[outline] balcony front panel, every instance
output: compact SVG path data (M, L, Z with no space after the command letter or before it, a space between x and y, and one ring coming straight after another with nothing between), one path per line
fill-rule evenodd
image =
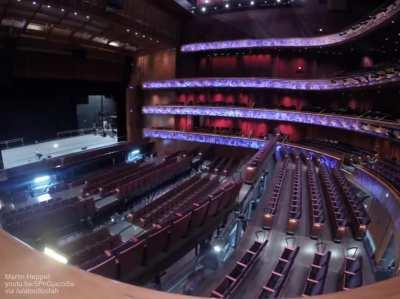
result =
M262 139L231 136L227 136L215 134L205 133L199 133L179 131L170 130L144 129L143 132L143 136L146 138L156 138L168 140L177 140L182 141L203 143L210 144L222 145L247 148L258 149L264 145L266 141Z
M237 88L260 89L292 90L315 91L342 90L373 87L391 83L396 83L400 81L400 71L396 70L378 72L361 74L345 77L326 79L286 79L264 78L227 77L223 78L194 78L154 81L148 81L143 83L142 87L147 90L172 89L217 89L228 88L232 89Z
M216 134L188 132L183 131L152 129L145 128L143 132L144 138L153 138L167 140L171 140L200 143L222 145L226 146L247 148L256 149L263 147L268 140L253 138L248 138ZM325 163L328 166L333 168L340 164L340 158L335 156L312 149L306 147L285 143L284 146L303 153L308 156L317 156L321 158L321 162ZM282 145L278 145L276 150L280 150Z
M380 137L387 137L391 128L395 128L400 129L400 124L393 122L385 122L354 117L303 112L261 109L226 107L194 106L145 106L142 110L144 114L151 115L174 115L197 116L235 118L265 120L292 122L305 124L322 126L352 131Z

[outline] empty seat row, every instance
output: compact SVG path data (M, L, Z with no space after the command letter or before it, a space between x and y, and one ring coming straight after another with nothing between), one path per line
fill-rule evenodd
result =
M238 162L236 158L231 158L225 166L223 170L223 175L228 176L232 175L238 163L236 162Z
M365 236L370 219L362 203L355 194L353 189L350 184L347 180L342 172L338 169L334 169L333 174L339 187L342 191L343 196L344 200L349 212L350 220L350 226L353 232L354 238L358 240L362 240Z
M112 235L114 236L109 235L107 238L95 241L82 247L68 255L68 259L71 264L75 265L79 265L90 260L94 257L96 257L104 253L104 251L109 250L118 246L121 244L121 240L120 235Z
M197 181L198 181L199 177L195 175L186 180L180 181L172 188L166 192L159 196L149 203L134 213L133 216L134 219L139 219L144 216L148 213L150 213L155 209L175 196L181 191L186 189Z
M77 197L73 197L67 199L53 198L47 201L40 202L35 204L26 206L18 209L5 212L2 214L3 224L18 221L18 219L31 215L35 213L39 213L45 210L65 206L72 203L76 202L80 199Z
M279 201L281 197L281 193L286 176L287 177L289 170L288 171L289 159L287 155L278 167L278 174L274 177L272 185L273 187L272 192L267 192L264 199L265 203L265 213L263 221L263 226L266 228L271 229L273 224L274 218L277 212L278 208Z
M247 274L251 270L253 266L256 262L259 255L267 243L267 241L261 242L255 241L252 245L241 257L236 263L233 269L211 293L211 297L216 298L230 298L230 297L240 285L244 280Z
M303 296L309 296L320 295L323 293L328 271L329 267L329 264L331 256L331 251L326 251L328 252L322 253L317 252L314 256L313 261L309 269L304 289Z
M400 166L399 166L394 163L391 164L385 161L376 161L375 163L368 165L369 170L381 177L385 180L387 180L395 189L400 190Z
M208 197L215 189L218 186L219 182L217 178L213 178L205 182L205 184L196 189L193 193L189 194L189 196L183 198L177 203L170 208L162 211L161 212L156 220L158 224L170 221L169 220L174 218L176 213L184 214L187 211L193 208L196 208L200 206L209 199Z
M4 228L11 233L23 239L35 239L45 235L51 234L64 228L73 226L79 224L81 220L91 217L92 211L92 205L93 199L81 199L58 206L53 206L50 208L42 209L28 213L23 216L13 220L4 224Z
M80 234L77 236L68 236L63 239L56 244L57 250L67 255L71 255L75 252L81 250L79 249L87 247L93 244L102 241L110 237L110 234L108 229L104 227L88 233Z
M338 290L346 290L355 288L359 287L363 285L363 271L362 273L363 260L361 255L355 257L345 257L342 274L341 273L341 278L339 282Z
M290 199L289 200L288 223L287 228L287 232L293 234L297 231L302 214L302 194L303 190L302 185L302 163L299 155L295 155L295 169L292 178Z
M130 174L130 173L134 173L142 168L148 166L146 165L125 164L118 167L107 170L100 174L90 177L85 183L85 187L83 191L84 194L93 195L91 194L97 193L102 186L107 183Z
M346 233L347 219L347 215L342 196L338 190L336 184L334 184L331 174L323 163L321 163L319 168L320 170L320 177L323 188L326 201L327 210L331 225L331 228L334 241L340 242Z
M250 160L245 166L243 178L244 176L244 181L249 184L253 184L257 178L259 174L259 173L263 168L267 158L268 158L273 151L275 147L277 141L277 137L271 137L265 144L264 146L260 148L257 152Z
M279 295L289 275L291 269L293 265L298 253L300 248L298 246L294 248L285 247L274 269L269 277L268 281L266 283L263 287L258 297L260 299L275 298L279 297Z
M124 281L130 281L133 273L139 270L143 267L157 262L157 258L162 254L168 252L178 245L181 240L189 237L196 231L224 211L228 206L232 206L233 200L237 197L241 183L232 183L224 190L229 194L228 201L222 202L216 213L209 213L211 199L203 203L201 207L192 209L183 215L176 215L175 219L164 225L155 225L144 235L137 239L132 239L105 253L96 258L81 265L81 268L90 272L104 275L110 278L117 279Z
M221 165L221 163L224 163L226 158L219 156L218 156L211 160L211 161L208 167L208 171L212 172L216 172L216 171Z
M101 196L105 196L111 192L115 190L120 186L128 183L136 179L146 175L154 171L158 168L165 166L162 164L158 165L152 164L147 164L140 167L127 173L121 174L117 177L106 181L98 185L98 192L100 192ZM173 161L169 162L164 163L173 163Z
M208 177L201 177L198 175L190 180L191 185L184 185L182 189L177 189L179 190L174 189L175 192L169 192L168 195L170 197L163 197L162 200L164 201L157 201L159 205L152 205L152 209L146 209L148 210L145 214L141 214L139 218L137 218L138 224L143 227L147 227L155 222L165 211L169 211L171 209L181 201L196 191L197 189L206 184L209 179Z
M325 218L323 205L322 198L318 182L317 181L316 170L315 165L312 159L308 157L307 162L307 183L309 195L309 204L310 212L309 216L310 220L310 238L318 238L321 234L323 230L325 223Z
M231 162L234 159L228 158L224 158L214 169L214 173L218 174L223 175L227 173L228 166Z
M151 171L142 176L135 179L124 184L119 186L116 189L119 198L125 198L131 196L138 195L150 190L183 173L190 170L192 158L187 156L185 157L179 157L175 160L171 161L168 161L168 163L163 163Z

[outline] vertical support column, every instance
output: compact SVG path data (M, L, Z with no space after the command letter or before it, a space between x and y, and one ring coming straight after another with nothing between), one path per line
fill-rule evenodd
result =
M141 110L143 106L143 93L140 86L130 86L126 91L126 115L127 133L128 141L133 143L137 143L139 144L143 142L143 138L142 131L144 125L143 121L144 122Z

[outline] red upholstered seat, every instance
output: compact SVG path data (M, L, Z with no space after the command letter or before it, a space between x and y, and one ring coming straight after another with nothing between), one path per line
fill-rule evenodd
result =
M193 214L192 219L190 226L191 229L195 229L204 223L206 214L210 203L210 201L207 201L205 202L193 210Z
M118 266L117 261L115 256L107 257L109 256L103 256L102 259L104 260L98 260L99 263L93 266L88 269L85 270L87 271L96 274L101 275L105 277L113 279L117 279L118 277Z
M131 246L117 253L117 259L119 263L119 275L120 279L125 280L135 268L141 266L143 263L144 259L145 241L140 241L135 243Z
M148 237L146 239L146 264L148 264L150 260L158 255L162 252L167 250L168 248L170 225L166 225L168 226L162 227L157 229L157 231L153 233Z
M192 212L190 212L186 214L177 219L172 222L170 232L170 245L172 245L180 239L186 236L188 231L190 222L192 217Z

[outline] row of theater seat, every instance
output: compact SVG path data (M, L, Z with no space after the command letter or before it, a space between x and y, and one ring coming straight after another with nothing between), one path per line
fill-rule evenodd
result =
M271 154L275 148L276 143L277 141L277 137L271 137L265 144L264 146L260 148L257 152L250 160L246 165L243 176L245 182L249 184L253 184L258 177L260 172L264 170L265 163L267 159Z
M317 178L315 165L312 157L308 158L306 163L307 165L307 183L309 194L310 219L310 238L316 238L320 237L324 227L325 221L324 211L321 193L320 192L319 183L317 182Z
M225 158L221 157L219 158L215 158L210 164L208 168L209 172L221 175L227 175L232 172L233 168L235 164L233 158L229 158L227 157Z
M83 193L88 195L92 195L98 193L100 188L106 184L125 176L134 173L142 168L147 166L151 166L153 164L147 165L125 164L108 170L107 170L100 174L95 175L88 179L85 183L85 188L83 189Z
M353 25L345 31L341 31L338 36L345 36L349 35L351 37L354 33L355 35L355 31L366 29L371 26L375 26L376 21L385 20L388 16L389 15L396 10L399 5L399 1L394 1L394 2L381 8L373 14L368 15L366 19L359 22Z
M309 269L304 289L303 296L312 296L324 294L323 293L329 267L329 264L331 256L331 251L324 252L326 253L321 253L317 252L314 256L313 261Z
M59 241L56 245L57 250L69 256L81 248L87 247L94 243L107 239L110 235L110 234L107 228L104 227L87 233L83 233L78 235L67 236Z
M366 233L368 224L370 223L370 219L361 201L357 197L354 193L353 189L350 184L347 180L342 172L338 169L333 169L333 175L342 192L345 203L349 212L350 222L350 227L353 232L354 238L358 240L362 240Z
M117 194L119 198L125 198L130 196L142 194L148 191L185 172L190 170L191 167L192 157L187 156L185 157L179 157L172 160L168 160L145 174L136 178L135 179L121 185L116 188Z
M352 257L345 257L343 268L343 272L339 281L339 285L338 290L346 290L355 288L359 287L363 285L363 275L362 268L363 260L361 255L354 258Z
M208 180L208 177L201 177L200 175L196 175L183 184L178 186L169 192L152 203L150 208L146 207L143 208L134 214L135 219L139 225L145 228L150 226L158 220L160 216L171 209L183 200L196 191L200 187L205 185ZM142 211L146 211L145 213Z
M118 188L123 185L154 171L159 167L163 167L165 165L157 165L150 163L134 168L119 172L113 177L101 182L96 184L97 188L94 190L92 189L90 193L85 189L83 190L83 194L89 193L91 195L100 192L100 195L104 197L108 194L114 192Z
M129 171L138 167L134 164L124 164L116 168L114 168L104 171L100 174L92 174L86 175L77 179L62 180L52 185L49 189L49 193L55 193L64 191L74 187L80 186L85 184L85 188L86 193L91 194L91 192L96 193L98 189L95 185L100 186L103 182L107 182L107 181L110 176L110 180L114 175L124 171ZM112 155L118 153L118 149L116 152L113 151L109 153L104 153L98 158L104 158L104 155Z
M299 225L300 220L302 216L302 163L299 155L297 153L295 156L295 169L292 178L291 188L291 192L289 202L288 222L287 231L288 233L293 234L296 232Z
M330 173L325 165L322 162L319 167L320 171L320 177L324 192L329 219L330 219L331 229L334 241L340 242L345 235L346 234L347 218L346 210L343 201L343 199L340 193L337 189L337 187L334 183Z
M252 268L261 252L267 244L267 241L261 242L255 241L252 245L242 256L236 263L234 268L212 292L211 297L216 298L230 298L231 296L244 280L246 276Z
M2 218L4 222L12 222L16 220L18 220L18 218L22 218L35 212L54 207L60 206L77 201L79 199L76 197L75 197L67 199L53 198L47 201L40 202L36 204L27 206L14 210L7 211L3 213Z
M172 154L165 157L161 163L157 164L154 162L147 163L143 163L139 165L126 163L120 166L106 171L100 174L95 175L90 177L86 179L85 186L83 190L83 194L89 196L100 192L107 193L113 190L127 182L132 181L135 177L139 177L149 172L154 171L156 168L165 166L175 162L184 156L184 153L177 152Z
M227 161L221 166L216 168L215 171L215 172L220 174L221 175L228 176L232 175L237 165L237 159L235 158L227 158Z
M211 194L218 185L218 179L216 178L211 179L211 177L207 177L203 184L193 190L188 196L184 197L175 204L166 209L160 211L158 219L155 222L159 224L167 222L176 217L175 215L178 213L183 214L188 210L192 209L194 205L200 205L203 201L203 199L207 199L209 194Z
M263 226L268 229L271 229L273 224L274 218L277 212L282 190L283 188L283 184L288 174L289 169L288 171L289 159L287 155L279 167L278 174L274 177L272 185L273 187L272 194L266 193L264 200L265 204L265 213L263 221Z
M75 197L68 199L51 200L47 202L14 212L10 212L10 215L6 216L2 222L5 229L21 238L36 239L43 235L44 236L58 232L65 228L74 226L84 220L91 219L107 208L107 206L100 211L96 206L95 200L92 197L82 198ZM180 158L175 157L162 164L163 167L155 167L152 171L132 182L129 188L134 188L133 192L144 192L145 188L147 190L153 188L174 177L190 169L191 165L191 158L188 157ZM131 194L125 188L125 193L119 192L117 196L121 199L123 195Z
M138 270L143 266L147 266L153 263L160 254L166 253L179 243L183 238L187 238L201 227L207 224L233 204L234 201L238 195L241 183L233 183L224 186L224 192L220 193L228 196L218 197L218 203L215 210L211 210L211 198L203 203L199 208L194 207L183 215L176 214L174 219L163 225L155 225L148 232L137 239L130 240L96 258L81 265L82 269L111 278L126 281L130 281L132 277L132 273Z
M258 297L260 299L275 298L279 297L281 291L289 275L289 273L293 265L298 253L300 248L298 247L293 248L285 247L275 267L266 283L263 287Z
M133 219L137 219L144 218L155 210L161 205L165 203L170 199L175 196L182 191L185 190L196 182L200 178L196 175L195 175L183 180L180 180L175 184L168 190L163 193L158 195L153 198L151 202L147 203L142 207L132 214Z
M307 146L313 147L328 152L334 153L340 155L344 155L354 162L359 162L363 160L367 160L373 158L376 154L375 152L371 152L358 147L343 143L336 140L320 139L314 139L310 140L305 140L301 142L303 144Z
M116 247L121 243L121 239L119 235L114 235L102 240L93 243L74 252L72 255L68 256L68 259L70 263L75 265L79 265L89 260L94 256L100 256L104 251L109 250Z
M57 245L57 250L67 256L70 264L78 265L86 261L91 259L91 257L100 255L102 253L106 250L109 250L116 247L121 243L121 239L119 235L112 236L107 228L102 228L92 232L88 233L63 243Z
M94 200L88 199L70 198L72 199L58 200L53 204L41 207L41 208L30 209L21 214L17 214L3 223L4 228L11 233L21 238L35 239L45 235L54 233L66 227L71 227L80 223L81 220L86 219L91 216L92 212L91 204Z
M368 164L368 169L370 170L378 176L389 182L396 189L400 192L400 166L395 163L390 163L385 161L381 161L379 160L372 164Z

